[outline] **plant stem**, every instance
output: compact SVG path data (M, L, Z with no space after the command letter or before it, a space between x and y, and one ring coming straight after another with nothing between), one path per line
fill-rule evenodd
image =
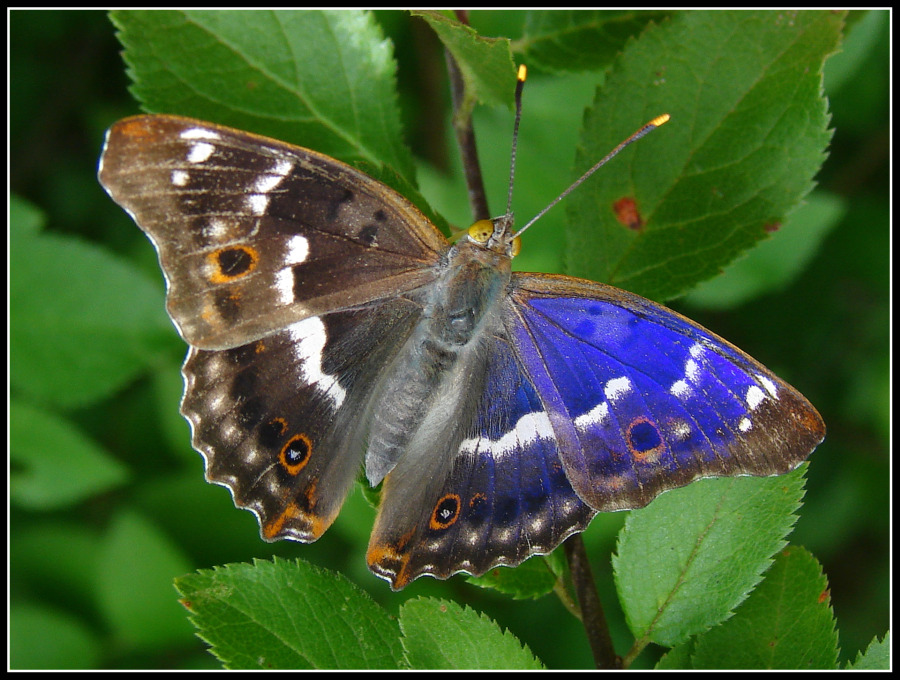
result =
M621 660L616 656L602 606L595 585L581 533L577 533L567 539L564 544L567 560L581 611L581 620L587 636L597 669L622 669Z
M473 221L490 219L490 215L478 155L471 115L472 105L466 105L465 85L460 71L452 55L445 50L454 111L453 124L459 147L467 185L469 200L473 215Z

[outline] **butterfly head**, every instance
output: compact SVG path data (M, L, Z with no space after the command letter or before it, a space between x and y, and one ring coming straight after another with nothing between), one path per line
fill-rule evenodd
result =
M467 230L467 236L469 241L482 246L484 248L511 258L516 256L519 252L521 247L521 239L512 232L513 216L510 212L498 218L478 220Z

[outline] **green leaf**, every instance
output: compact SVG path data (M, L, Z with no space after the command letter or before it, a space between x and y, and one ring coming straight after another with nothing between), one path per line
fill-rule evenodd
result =
M492 589L511 596L514 599L536 599L551 593L566 569L565 560L561 548L546 555L535 556L514 568L498 567L479 577L468 577L468 582L479 587Z
M544 668L527 647L508 631L502 631L499 626L485 615L450 601L431 598L415 598L401 605L399 616L403 647L410 668L419 670L514 669L531 670Z
M35 232L33 227L12 221L10 227L11 257L16 264L10 271L10 314L17 322L10 327L11 381L13 386L39 399L65 407L92 403L114 392L148 367L159 363L167 355L174 334L164 311L164 302L159 286L150 282L134 266L96 246L72 238Z
M682 13L658 26L652 26L624 49L585 118L582 145L575 162L580 174L645 122L667 111L672 121L625 151L568 198L569 227L567 249L569 273L614 284L655 299L671 298L711 275L762 238L811 190L829 140L827 103L822 94L823 60L838 48L844 14L827 11L794 12L696 11ZM622 200L635 204L633 219L617 219L615 205Z
M860 72L865 66L865 61L877 47L881 32L890 21L890 12L886 10L870 10L861 12L854 12L848 15L846 36L841 45L841 50L829 61L825 76L825 89L829 94L838 92L845 83L853 78L864 74ZM855 14L856 21L850 21Z
M43 212L24 199L16 195L11 195L9 204L10 212L10 225L15 227L20 236L36 236L45 226L46 222L46 218Z
M699 480L686 487L666 492L645 508L631 512L621 533L613 560L616 585L629 627L640 644L649 641L672 647L726 619L757 583L771 562L772 555L786 544L785 538L796 520L795 512L802 498L804 464L797 470L779 477L743 477Z
M691 638L685 642L675 646L662 656L655 666L656 670L678 670L691 668L691 657L696 642L696 638Z
M475 101L492 106L498 105L508 107L512 102L516 79L516 71L509 45L509 40L505 38L487 38L479 36L475 30L436 11L414 11L414 15L422 17L432 28L455 59L463 78L466 91L466 97L471 99L468 110Z
M13 670L68 670L96 668L102 648L102 643L86 624L63 611L41 605L23 604L13 604L9 611L9 668Z
M864 653L858 654L856 661L852 664L847 666L849 670L890 670L890 633L886 633L881 641L876 638L872 641Z
M55 514L44 515L38 523L18 524L10 536L9 559L10 574L15 574L16 589L40 594L42 601L47 602L64 603L68 610L82 612L86 617L95 618L96 576L99 553L100 533L89 525L80 514L70 513L65 519Z
M793 212L781 226L755 248L748 251L729 265L721 275L700 284L683 299L692 306L714 309L731 308L761 295L780 291L790 285L812 260L823 240L842 219L846 209L846 203L836 195L819 191L811 194L806 203Z
M802 547L789 546L777 555L773 565L760 584L737 610L734 616L698 639L692 659L692 668L704 669L837 669L838 640L827 581L817 560Z
M513 52L522 55L520 59L530 67L553 72L566 72L601 69L608 65L631 38L641 32L648 22L661 20L670 13L661 11L607 10L576 10L524 11L526 18L523 37L513 43Z
M253 564L231 564L190 574L176 580L176 586L200 636L212 646L211 651L228 669L343 669L400 668L402 654L397 623L363 591L342 576L320 569L300 560L287 561L276 558L271 562L256 559Z
M190 627L176 601L172 587L173 578L188 571L191 564L177 546L151 522L135 511L126 510L119 513L112 522L100 548L97 588L98 603L116 642L127 648L147 649L164 647L184 638Z
M396 67L392 47L368 11L152 11L116 11L111 14L125 49L124 57L134 84L131 90L147 111L173 113L201 118L308 146L343 160L361 159L378 164L385 163L413 182L412 158L403 141L396 91Z
M72 506L92 496L124 484L129 478L128 469L106 451L83 434L68 421L49 411L24 404L14 399L9 404L10 442L10 500L16 506L36 510L49 510Z

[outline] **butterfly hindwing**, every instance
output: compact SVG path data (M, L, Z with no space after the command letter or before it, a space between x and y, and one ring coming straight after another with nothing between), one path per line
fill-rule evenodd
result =
M661 492L702 477L781 474L795 468L824 437L824 424L812 405L796 390L729 343L678 314L638 296L608 286L566 277L514 274L512 297L517 319L510 330L519 359L550 414L569 480L581 498L597 511L643 507Z
M181 411L192 425L194 447L206 457L207 480L229 487L236 505L252 510L259 519L262 537L268 540L287 538L307 542L316 540L330 526L358 472L365 435L359 413L364 409L382 364L390 361L395 345L390 341L405 338L417 319L420 306L400 296L394 300L308 318L257 341L229 350L199 350L192 347L183 370L186 388Z
M568 482L555 440L539 398L504 337L484 338L478 361L466 371L478 379L465 387L474 395L469 410L451 414L460 427L452 436L437 441L426 451L402 458L384 482L380 511L370 541L368 556L370 568L398 589L424 573L444 578L460 571L478 575L498 565L516 565L533 554L551 552L566 536L585 528L596 512L581 501Z
M181 117L152 115L123 119L109 130L99 172L101 184L134 218L155 244L168 284L167 307L184 338L194 347L217 349L241 346L309 316L392 296L418 287L434 278L433 267L447 243L441 234L410 202L389 188L347 165L319 153L263 137Z

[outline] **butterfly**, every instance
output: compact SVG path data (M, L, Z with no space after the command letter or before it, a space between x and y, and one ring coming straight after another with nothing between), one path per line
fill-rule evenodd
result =
M108 131L99 168L99 181L155 244L167 283L167 310L190 349L183 367L185 391L180 410L192 426L192 444L205 458L207 480L229 488L236 505L256 513L264 540L316 541L332 524L363 463L368 483L383 489L366 556L370 569L398 590L425 573L443 579L461 571L476 575L551 551L569 536L586 528L597 512L643 507L662 492L703 477L784 474L802 462L824 437L824 421L801 394L740 350L697 324L657 303L607 285L566 276L512 272L510 263L519 246L510 215L477 222L452 245L409 200L355 168L317 152L206 122L168 115L143 115L121 120Z

